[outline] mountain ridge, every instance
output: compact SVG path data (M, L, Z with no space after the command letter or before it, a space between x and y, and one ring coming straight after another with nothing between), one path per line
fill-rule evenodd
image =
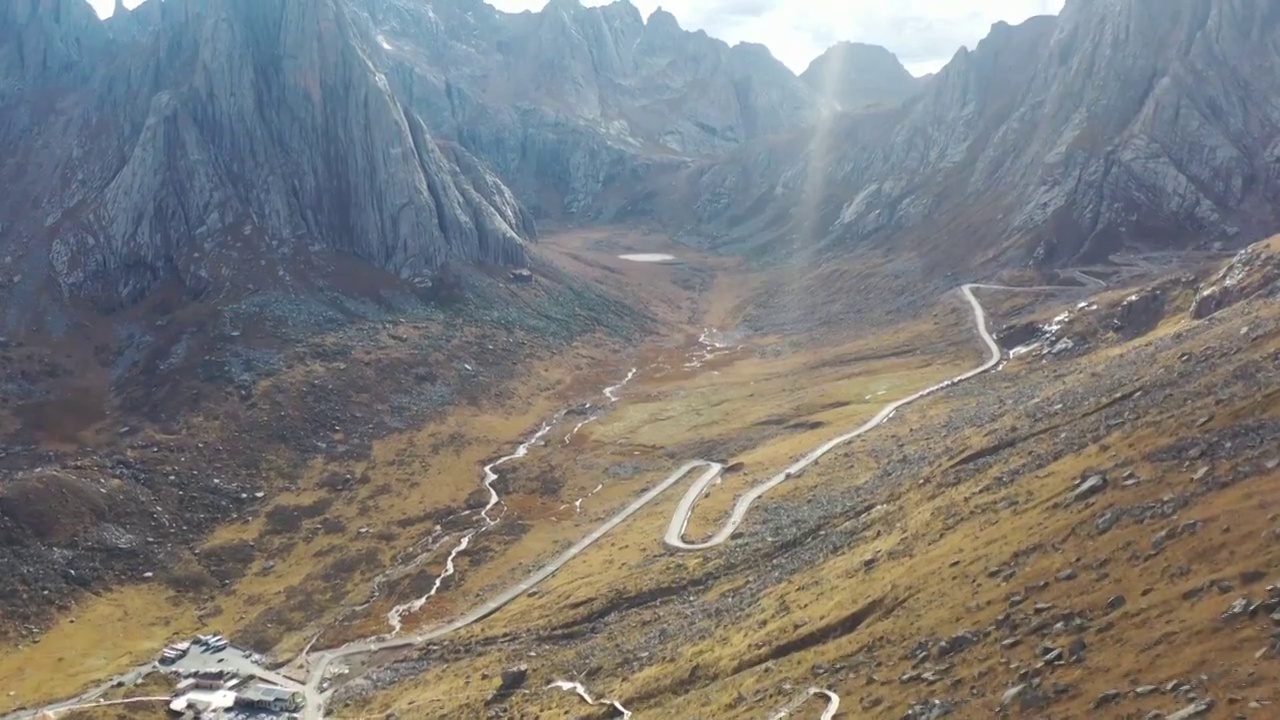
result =
M93 12L81 0L60 0L93 43L57 43L66 27L19 22L35 11L34 0L21 0L9 8L23 33L8 42L9 101L24 109L27 122L5 124L0 140L63 170L44 172L20 161L0 165L0 174L15 186L34 189L24 200L48 205L41 225L34 218L5 227L17 251L33 251L31 240L48 239L50 274L66 296L98 296L105 304L136 301L167 278L200 292L205 286L239 283L246 254L270 263L281 279L305 270L290 267L295 246L304 256L320 248L349 253L403 278L429 272L450 260L523 265L525 241L537 236L533 222L498 179L459 149L436 140L418 118L406 112L368 56L369 34L341 0L302 4L232 0L150 3L108 24L90 20ZM93 73L76 75L53 111L32 101L46 75L59 72L65 46L83 49L80 65L102 64ZM28 60L33 42L53 48L39 63ZM24 133L40 124L59 126L57 132Z
M759 45L727 43L683 28L661 8L645 19L628 1L592 8L567 0L535 12L503 13L478 0L328 0L312 5L320 14L281 26L277 0L253 10L235 0L149 2L99 23L83 0L59 0L37 18L35 0L10 3L0 37L0 75L9 118L0 127L0 143L13 151L0 176L23 193L10 203L0 243L17 250L21 296L42 296L37 278L52 273L62 294L101 297L107 305L138 300L165 278L176 278L197 293L244 275L231 238L254 238L250 245L281 277L310 272L278 263L307 265L315 248L351 254L399 277L425 277L447 262L521 265L538 224L636 223L675 231L689 243L780 258L799 245L828 254L872 249L920 259L926 271L1057 265L1101 259L1129 244L1175 249L1196 241L1237 245L1268 234L1277 219L1269 200L1280 188L1280 114L1263 99L1279 89L1264 70L1277 53L1275 12L1237 0L1195 0L1170 10L1150 0L1071 0L1061 15L993 25L989 35L926 81L917 81L884 49L842 44L798 77ZM281 121L252 98L280 104ZM18 210L39 200L47 206L34 215ZM287 49L283 61L266 61L276 46ZM37 85L59 99L41 105ZM45 259L28 253L48 241ZM373 99L376 111L352 107ZM90 141L105 127L107 143Z
M901 103L918 92L924 81L912 76L893 53L881 46L843 41L833 46L814 59L799 77L817 92L827 95L843 110L852 110Z
M808 240L830 247L886 242L949 263L947 244L962 244L960 256L973 261L1054 265L1101 258L1133 241L1163 248L1184 247L1189 240L1238 244L1267 236L1278 220L1267 199L1277 187L1274 144L1280 136L1280 115L1264 99L1276 88L1263 59L1278 56L1276 13L1232 0L1197 0L1172 10L1146 0L1070 1L1060 18L1041 16L1016 26L1000 25L972 51L963 50L887 123L883 117L843 119L830 134L842 138L833 156L815 157L816 138L795 137L773 156L756 148L702 171L693 192L700 200L687 228L711 228L717 243L733 244L738 215L748 206L767 215L751 227L774 227L771 237L752 241L785 245L800 227L785 216L805 188L793 180L818 171L828 180L809 201L822 215L807 226ZM982 224L990 241L944 240L950 230ZM766 188L788 196L771 214L757 203ZM1220 107L1219 117L1201 109ZM1191 58L1176 55L1185 46Z

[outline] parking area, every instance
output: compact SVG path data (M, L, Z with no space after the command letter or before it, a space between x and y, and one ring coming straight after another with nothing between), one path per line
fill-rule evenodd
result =
M265 670L261 665L263 658L247 650L233 646L215 651L204 646L194 645L185 656L168 665L161 664L161 669L168 669L182 673L189 673L207 671L222 671L243 676L258 675Z
M230 720L296 720L303 703L302 689L299 684L264 667L265 658L253 652L233 645L218 636L202 636L190 643L179 643L168 647L155 665L159 670L175 675L178 681L171 709L177 712L203 709L207 712L220 711L218 716Z

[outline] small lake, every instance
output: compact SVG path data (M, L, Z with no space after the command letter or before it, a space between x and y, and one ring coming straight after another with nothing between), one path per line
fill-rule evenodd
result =
M658 263L674 261L676 257L672 255L663 253L635 253L633 254L624 254L617 256L621 259L634 262L651 263Z

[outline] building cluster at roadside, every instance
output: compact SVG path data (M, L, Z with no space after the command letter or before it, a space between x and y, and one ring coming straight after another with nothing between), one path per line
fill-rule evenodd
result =
M199 635L194 640L176 643L165 648L159 657L159 665L178 678L169 707L176 716L189 719L202 718L231 719L235 718L296 716L305 706L305 695L299 690L283 686L261 675L272 675L256 669L264 659L252 653L234 648L226 638L220 635Z

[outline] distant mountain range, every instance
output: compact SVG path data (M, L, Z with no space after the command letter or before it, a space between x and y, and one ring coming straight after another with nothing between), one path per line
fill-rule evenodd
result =
M916 95L897 108L879 113L843 116L816 131L799 132L763 147L746 147L690 178L684 190L700 200L688 224L725 241L752 237L773 243L789 237L841 247L869 243L910 252L939 266L974 267L984 263L1061 265L1083 258L1098 259L1128 243L1166 250L1209 241L1238 245L1275 232L1280 184L1280 106L1272 100L1280 89L1280 5L1242 0L1071 0L1060 17L1037 17L1015 27L999 23L973 51L963 50ZM792 210L799 207L811 208L803 218Z

